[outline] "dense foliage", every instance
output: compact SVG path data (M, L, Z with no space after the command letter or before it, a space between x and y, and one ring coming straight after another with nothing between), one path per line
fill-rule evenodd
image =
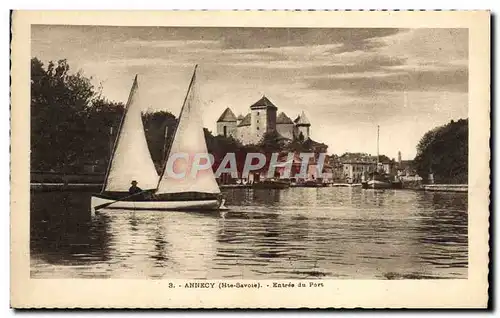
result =
M172 140L175 130L177 122L176 117L169 112L165 111L158 111L154 112L148 112L143 115L143 119L146 137L151 156L159 174L161 171L163 166L164 158Z
M414 161L414 165L419 175L423 177L426 182L430 172L433 174L435 183L467 183L468 177L468 119L461 119L457 121L452 121L446 125L434 129L426 133L420 141L417 147L417 155Z
M81 73L69 74L69 66L65 60L58 61L56 65L51 61L45 69L41 62L36 58L31 60L31 168L37 170L60 169L66 166L75 164L77 160L85 156L85 149L86 120L89 116L88 109L99 97L89 79L84 77Z
M34 57L31 61L31 170L52 171L80 172L85 163L97 163L102 170L106 167L124 110L124 104L107 100L102 95L99 88L94 87L90 78L86 78L81 72L71 73L70 68L66 60L61 60L56 63L50 61L46 68L40 60ZM143 118L146 134L152 157L159 169L161 165L162 153L165 143L165 132L172 132L176 122L175 116L167 112L144 113Z

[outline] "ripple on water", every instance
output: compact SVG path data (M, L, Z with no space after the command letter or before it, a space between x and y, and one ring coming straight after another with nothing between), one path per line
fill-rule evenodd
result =
M170 278L285 279L299 278L372 279L412 279L467 278L468 257L467 226L467 195L456 193L432 193L405 191L374 191L350 188L293 188L280 191L257 191L238 189L226 191L227 205L233 209L223 215L173 212L155 212L139 213L119 211L101 213L91 220L89 214L89 193L34 193L31 202L31 277L76 277L85 278L102 277L137 278L148 277L158 279Z

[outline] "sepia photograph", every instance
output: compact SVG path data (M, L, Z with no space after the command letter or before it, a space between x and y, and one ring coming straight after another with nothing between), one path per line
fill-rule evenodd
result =
M382 26L378 24L362 26L170 25L156 24L45 23L43 18L28 25L26 47L30 62L26 126L27 167L22 167L30 181L25 224L29 229L27 278L40 284L52 280L91 282L97 280L169 281L169 289L237 289L276 290L289 288L322 289L331 281L373 280L382 282L395 281L468 282L471 277L471 213L486 213L486 222L481 231L487 235L488 201L471 209L471 186L488 200L489 154L477 150L487 187L482 187L471 168L471 139L471 110L488 113L489 103L472 103L471 74L471 32L468 26ZM490 130L480 136L480 145L487 145ZM489 121L475 124L489 129Z

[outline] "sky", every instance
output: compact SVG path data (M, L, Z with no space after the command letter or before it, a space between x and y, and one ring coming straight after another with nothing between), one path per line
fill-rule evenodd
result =
M327 29L311 28L294 29L286 28L241 28L137 27L32 25L31 38L32 57L36 57L45 62L67 59L72 71L81 70L85 76L92 77L95 86L102 85L103 95L110 100L126 102L135 75L138 74L139 86L144 97L144 110L167 110L178 116L195 64L199 64L197 74L200 98L204 103L203 124L215 134L216 121L225 108L230 107L236 115L248 113L250 105L265 95L281 110L293 119L304 110L311 123L311 138L329 145L328 153L361 152L376 154L377 144L377 125L380 125L380 153L395 159L400 150L404 159L414 159L418 142L429 129L468 116L468 31L464 29L331 28Z

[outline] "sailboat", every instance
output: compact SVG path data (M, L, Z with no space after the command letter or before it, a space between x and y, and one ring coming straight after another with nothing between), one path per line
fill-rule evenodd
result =
M194 178L185 172L185 178L179 178L166 170L169 157L180 153L195 154L208 154L203 128L201 110L201 103L197 95L196 75L197 65L195 67L179 117L178 123L172 140L165 157L165 162L161 175L157 173L148 148L141 116L141 111L137 77L135 77L116 140L101 193L91 196L91 212L102 209L163 210L188 210L205 211L225 209L220 189L211 168L199 172ZM176 171L189 169L189 160L177 160L175 166ZM129 188L132 181L136 181L141 189L146 189L134 194L129 194Z
M389 175L382 169L384 168L379 167L379 136L380 128L381 127L377 126L377 151L376 164L375 171L371 172L369 176L369 180L362 183L362 187L366 189L387 189L392 188L392 183Z

